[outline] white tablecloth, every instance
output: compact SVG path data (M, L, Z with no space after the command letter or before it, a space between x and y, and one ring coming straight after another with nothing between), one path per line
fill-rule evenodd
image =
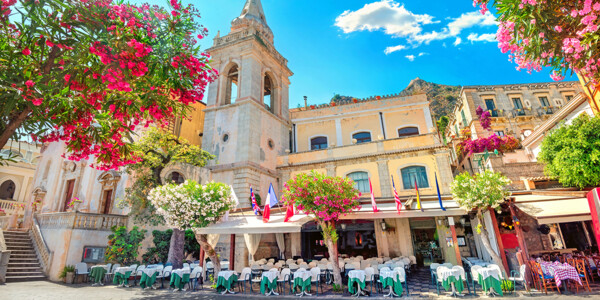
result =
M450 277L455 277L455 278L460 280L461 276L461 274L460 270L456 269L452 269L439 267L441 268L439 272L439 273L441 276L442 281L443 281Z
M172 271L173 274L177 274L179 277L183 278L183 274L190 274L191 272L190 268L183 268L181 269L177 269Z
M234 271L219 271L217 279L218 277L222 277L226 280L227 280L233 275L237 272Z
M304 281L311 277L311 272L309 271L297 271L295 272L294 273L294 278L302 278L303 282Z
M126 272L130 272L130 271L132 272L133 271L132 268L128 267L120 267L115 270L115 273L126 275Z
M491 276L496 279L499 280L500 280L500 275L498 270L493 268L482 268L477 271L482 277L483 280Z
M392 280L396 281L397 275L399 275L399 272L397 271L383 271L379 273L380 279L381 283L382 282L386 279L388 278L392 278Z
M151 276L150 277L154 275L154 273L160 272L158 271L162 269L159 269L158 267L155 267L151 268L146 268L143 270L143 274L144 272L147 276Z
M267 272L263 272L262 274L262 278L267 278L269 282L271 282L279 276L279 272L275 271L271 271Z
M349 278L355 278L362 282L364 282L366 277L366 275L365 271L361 270L353 270L349 272L348 275Z

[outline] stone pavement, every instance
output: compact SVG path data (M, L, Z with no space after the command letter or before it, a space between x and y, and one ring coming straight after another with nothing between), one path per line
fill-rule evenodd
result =
M47 281L35 281L31 282L25 282L9 283L4 285L0 285L0 299L21 300L39 299L50 300L84 300L107 299L154 299L158 300L167 299L198 299L202 300L239 299L248 300L263 299L267 298L259 294L250 295L242 295L224 296L218 295L213 291L208 290L193 292L174 292L167 290L150 290L142 291L139 287L127 288L119 288L113 285L98 287L93 287L88 284L80 284L70 285L55 283ZM520 295L509 295L504 298L512 299L555 300L569 299L567 300L600 299L600 293L591 294L567 295L550 294L547 296L537 293L530 297L527 293ZM424 296L421 294L411 295L411 299L456 299L443 296L438 297L434 295ZM307 297L310 299L353 299L346 294L345 298L338 295L330 295L315 297ZM291 296L271 296L272 299L297 299L297 297ZM489 298L484 296L479 295L477 296L467 296L466 299ZM367 299L390 299L381 297L371 297ZM410 299L405 297L402 299Z

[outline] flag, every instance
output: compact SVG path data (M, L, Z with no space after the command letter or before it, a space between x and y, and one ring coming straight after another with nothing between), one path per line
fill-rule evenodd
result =
M270 210L273 206L277 205L278 201L273 188L272 184L270 184L269 191L266 199L264 211L263 216L263 222L266 223L269 221L270 215Z
M418 209L419 209L423 212L424 210L421 205L420 198L419 194L417 181L415 177L415 179L414 183L415 181L416 196L418 205Z
M371 194L371 200L372 204L373 212L379 212L379 211L376 204L374 196L371 181L369 177L370 192Z
M440 190L437 177L437 175L435 172L435 177L437 192L440 208L443 210L441 211L446 211L446 210L443 206Z
M251 191L252 207L255 214L255 215L259 215L261 210L260 211L260 207L257 204L257 202L254 194L253 191L252 187L250 186Z
M294 209L293 205L288 205L287 208L285 217L284 222L289 222L292 216L293 217L294 215Z
M402 207L402 203L396 190L394 180L392 175L392 182L394 194L394 196L397 210L400 214Z
M233 211L237 210L237 208L239 205L239 200L236 195L234 190L233 187L229 187L231 188L231 192L230 196L234 203L234 205L232 209ZM227 211L224 216L224 220L227 221L229 220L229 211Z

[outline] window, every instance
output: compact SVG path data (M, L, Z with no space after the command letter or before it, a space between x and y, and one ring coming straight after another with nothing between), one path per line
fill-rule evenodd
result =
M406 127L404 128L398 129L398 135L399 137L403 137L410 136L419 135L419 131L417 127Z
M415 189L415 182L417 183L419 188L429 188L429 185L426 172L426 168L421 166L414 166L410 167L404 168L401 171L404 189Z
M315 137L310 140L311 146L311 150L313 150L326 149L328 145L327 141L327 137Z
M458 129L458 127L456 123L455 125L455 133L458 138L460 134L460 133Z
M467 127L468 126L466 118L464 111L465 110L461 110L461 115L463 123L463 127Z
M501 137L505 136L504 131L496 131L495 134L500 137Z
M15 183L11 180L7 180L0 185L0 199L7 200L13 200L15 192L16 187Z
M550 104L548 98L546 97L539 97L539 100L542 107L542 110L547 114L552 114L552 109L550 108Z
M183 176L183 175L178 172L172 172L168 177L167 179L171 181L176 184L182 184L185 180Z
M226 83L225 97L225 101L224 104L230 104L235 103L236 100L238 95L238 82L239 74L238 67L239 66L236 65L232 66L227 74Z
M565 96L566 102L570 102L573 98L573 95L567 95Z
M224 134L222 138L223 143L224 142L227 142L229 140L229 136L228 134Z
M86 246L83 251L83 255L82 262L89 263L103 263L105 259L104 255L106 248L104 247L92 247Z
M274 149L274 143L272 139L269 139L268 142L268 146L271 150Z
M352 135L352 138L355 139L357 144L371 142L371 136L370 132L360 132Z
M525 111L524 111L522 102L520 98L514 98L512 99L514 107L517 112L517 115L521 116L525 115Z
M274 100L275 100L273 88L273 83L269 75L265 74L264 79L263 104L264 103L266 109L271 112L273 113L274 111Z
M351 179L355 182L355 188L359 190L362 193L370 193L369 181L368 174L367 172L354 172L347 175L347 177Z
M490 111L492 117L497 117L498 115L497 111L496 110L495 103L493 99L486 99L485 102L487 110Z

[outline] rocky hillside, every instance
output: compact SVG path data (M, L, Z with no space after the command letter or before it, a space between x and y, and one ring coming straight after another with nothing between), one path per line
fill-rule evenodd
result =
M417 77L418 78L412 80L408 86L399 94L402 96L409 96L418 93L426 92L426 93L431 104L430 107L435 118L438 119L442 116L446 116L450 115L459 96L461 86L454 86L444 85L428 82Z

